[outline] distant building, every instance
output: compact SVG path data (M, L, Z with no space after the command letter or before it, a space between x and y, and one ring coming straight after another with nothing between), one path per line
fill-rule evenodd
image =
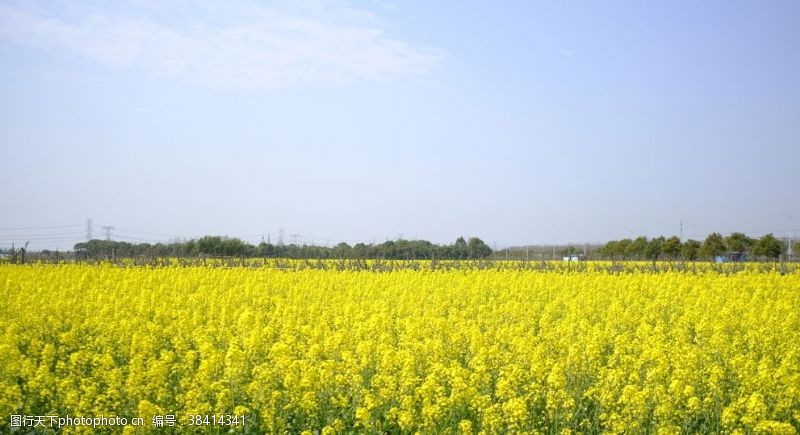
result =
M582 256L576 255L567 255L569 256L564 256L563 259L564 262L577 262L582 260Z
M739 262L743 262L747 260L747 256L745 252L729 252L722 255L719 255L714 258L715 263Z

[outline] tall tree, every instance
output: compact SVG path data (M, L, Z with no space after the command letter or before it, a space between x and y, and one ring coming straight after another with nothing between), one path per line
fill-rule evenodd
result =
M625 253L628 258L639 259L644 258L647 245L647 241L646 237L638 237L629 244L625 249Z
M617 258L622 259L626 258L628 250L628 248L632 243L632 239L622 239L615 244L614 250L614 254Z
M662 252L662 245L664 241L664 236L655 238L648 242L645 248L645 258L652 260L657 260L661 256Z
M474 259L490 257L492 252L491 248L483 241L479 238L473 237L468 240L467 244L467 248L469 253L469 257Z
M616 254L616 247L619 241L612 241L614 240L608 242L602 247L598 251L601 256L607 258L614 258Z
M701 244L699 241L690 239L684 242L681 252L683 259L689 261L694 261L698 259L701 246Z
M454 245L453 250L454 255L456 259L464 259L468 257L469 253L467 243L463 237L458 237Z
M760 238L755 245L753 252L757 256L773 259L779 258L783 251L783 244L770 233Z
M568 246L568 247L559 251L559 252L562 256L563 257L576 255L578 253L578 249L575 247L571 245Z
M705 259L710 259L712 260L716 257L725 253L727 249L723 236L718 233L712 233L707 236L700 249L700 256Z
M661 246L662 254L668 258L673 259L677 259L681 254L682 245L679 238L676 236L672 236L664 241Z
M743 253L750 252L755 241L746 235L742 233L738 232L732 232L726 239L727 247L729 251Z

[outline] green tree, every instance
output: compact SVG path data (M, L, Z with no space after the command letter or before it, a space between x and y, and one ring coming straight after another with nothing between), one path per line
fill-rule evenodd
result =
M631 242L625 249L625 253L626 257L634 259L639 259L644 258L646 252L647 244L648 243L646 237L638 237Z
M726 238L726 242L728 250L734 252L738 252L743 253L750 252L755 241L746 235L738 232L734 232Z
M753 251L756 256L769 258L772 259L777 259L783 253L783 244L770 233L769 233L759 239L756 243Z
M578 251L579 250L575 247L571 245L570 245L564 249L560 250L559 252L562 257L566 256L570 256L577 255Z
M646 258L652 260L657 260L661 256L662 252L662 245L664 241L664 237L659 237L651 240L646 245L644 254Z
M661 246L662 254L667 257L671 259L676 259L681 256L682 245L680 240L677 236L673 236L664 240Z
M467 245L467 249L469 253L469 257L475 259L483 258L487 258L491 256L492 252L491 248L484 242L479 238L473 237L468 240Z
M614 254L617 258L622 259L626 258L628 247L632 243L632 239L622 239L615 244Z
M454 258L459 259L466 259L469 253L467 243L463 237L459 237L456 241L453 247L452 251L454 255Z
M616 247L619 241L609 241L602 247L597 251L601 256L607 258L614 258L616 254Z
M727 248L723 236L718 233L712 233L707 236L700 249L700 257L713 260L716 257L725 253Z
M353 246L353 247L352 251L355 258L367 258L370 247L366 245L363 243L358 243Z
M352 250L350 246L346 242L341 242L334 247L332 251L335 258L352 258Z
M685 242L684 243L681 250L681 254L684 260L690 261L694 261L698 259L701 246L701 243L698 241L690 239Z

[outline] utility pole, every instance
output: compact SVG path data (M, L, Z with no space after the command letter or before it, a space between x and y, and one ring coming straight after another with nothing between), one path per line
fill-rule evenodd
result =
M680 242L683 243L683 221L681 218L680 225Z
M92 219L88 218L86 222L86 236L87 242L91 240L92 238Z
M106 237L106 241L111 241L111 230L115 229L114 228L113 226L102 226L103 231L104 230Z
M788 244L787 251L786 255L788 260L791 261L793 257L793 249L792 245L793 239L793 233L790 229L790 233L788 237ZM789 224L789 228L791 228L793 219L792 216L790 216L783 212L779 213L787 218Z
M278 247L279 246L283 246L284 228L280 228L279 231Z
M791 234L788 238L788 242L787 255L788 260L791 261L793 258L793 251L792 247L793 237Z

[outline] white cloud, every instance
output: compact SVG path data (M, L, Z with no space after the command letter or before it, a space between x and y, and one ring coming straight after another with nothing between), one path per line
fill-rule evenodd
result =
M213 87L248 89L264 89L288 86L361 81L386 81L407 75L428 74L440 61L441 51L417 45L389 36L379 20L373 13L343 4L331 4L317 1L264 5L243 1L195 3L132 0L121 7L109 8L69 3L48 3L37 6L29 3L0 4L0 41L86 60L109 67L144 71L152 75L169 77Z

